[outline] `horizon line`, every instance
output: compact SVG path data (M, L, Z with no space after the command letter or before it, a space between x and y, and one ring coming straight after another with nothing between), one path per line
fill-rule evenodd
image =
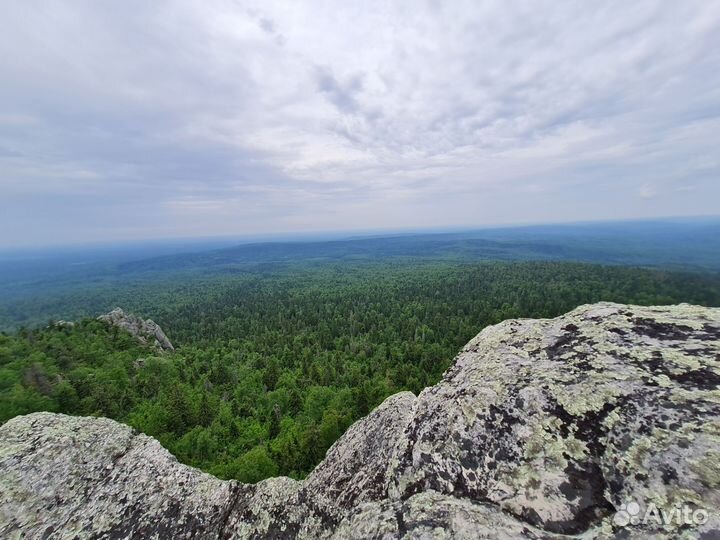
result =
M126 248L161 244L184 243L196 243L206 241L226 244L227 246L272 243L307 243L319 241L335 241L400 236L410 236L422 234L446 234L532 227L602 225L607 224L697 221L720 221L720 214L699 214L650 217L561 221L536 221L489 224L475 224L429 227L417 227L374 229L354 229L314 230L295 232L208 235L196 236L161 236L137 239L100 240L94 241L29 245L18 244L4 245L0 244L0 253L15 253L60 250Z

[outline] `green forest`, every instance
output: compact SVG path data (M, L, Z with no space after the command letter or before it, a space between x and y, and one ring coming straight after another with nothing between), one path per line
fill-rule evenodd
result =
M484 327L512 317L554 317L582 304L603 300L641 304L693 303L720 306L720 276L563 262L458 262L398 261L291 265L273 271L219 276L201 281L169 280L160 288L116 290L113 299L127 299L122 308L158 322L176 346L176 352L162 354L142 346L126 333L93 318L80 319L73 325L55 323L0 333L0 423L16 415L45 410L77 415L101 415L122 421L156 438L181 461L220 476L252 483L279 474L303 478L347 428L393 393L406 389L416 393L439 380L461 346Z

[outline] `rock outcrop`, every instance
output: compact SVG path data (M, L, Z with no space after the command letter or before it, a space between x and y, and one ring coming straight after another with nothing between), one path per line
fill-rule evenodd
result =
M150 319L143 319L132 314L127 314L119 307L106 314L98 317L98 320L119 328L129 333L133 336L141 343L152 347L159 351L174 351L174 347L160 326Z
M252 485L221 481L178 462L154 440L110 420L40 413L14 418L0 428L0 538L332 538L336 539L453 538L719 538L720 526L720 309L690 306L640 307L604 303L580 307L567 315L551 320L511 320L485 329L462 350L441 382L416 396L408 392L395 395L349 429L304 482L277 477Z

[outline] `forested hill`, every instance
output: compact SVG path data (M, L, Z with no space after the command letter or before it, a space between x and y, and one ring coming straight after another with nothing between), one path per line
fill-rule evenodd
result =
M207 270L254 264L307 261L374 260L392 258L517 261L540 260L568 261L655 267L685 270L720 271L720 219L695 220L686 221L650 221L644 222L530 226L447 233L394 235L309 242L271 242L242 245L201 252L167 255L124 263L117 268L122 272L165 271L191 268Z
M98 289L71 299L85 310L109 302L159 322L178 350L162 354L142 346L128 334L95 319L0 334L0 423L18 414L44 410L80 415L103 415L125 422L158 439L179 459L225 478L253 481L279 474L301 477L308 473L346 428L391 394L407 389L416 392L437 381L460 347L485 326L512 317L552 317L582 304L604 300L635 304L672 304L682 302L720 306L720 277L620 267L550 262L502 263L403 261L350 264L297 265L273 272L229 274L201 280L170 279L161 285Z
M0 253L0 331L47 324L48 319L71 319L100 314L120 304L154 317L165 304L194 291L217 288L219 282L263 280L269 276L304 275L317 269L342 264L341 272L363 272L367 266L408 266L441 263L470 263L482 261L567 261L642 267L705 274L720 274L720 219L700 219L521 227L435 234L415 234L316 241L271 242L230 246L226 240L156 243L14 253Z

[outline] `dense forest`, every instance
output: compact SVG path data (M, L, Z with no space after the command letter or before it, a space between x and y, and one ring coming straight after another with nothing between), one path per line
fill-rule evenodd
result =
M72 324L56 323L0 334L0 423L18 414L44 410L80 415L104 415L124 422L158 439L181 460L222 477L254 482L276 474L304 477L348 426L393 393L405 389L417 392L438 380L460 347L485 326L512 317L552 317L585 303L603 300L642 304L693 303L720 306L720 276L559 262L444 262L397 260L389 261L289 265L273 271L219 275L202 281L169 280L161 286L114 291L113 299L128 300L121 306L160 323L178 350L162 355L140 345L129 335L90 317Z
M688 218L680 219L511 227L458 232L408 233L396 235L292 239L239 243L226 238L185 241L163 241L11 251L0 250L0 330L13 330L23 326L33 327L46 323L48 318L77 319L110 310L117 305L136 311L156 313L159 307L175 304L174 298L200 291L217 291L218 277L234 282L295 272L305 273L314 267L343 264L351 269L374 264L411 264L503 261L507 262L550 261L617 265L718 275L720 271L720 218Z

